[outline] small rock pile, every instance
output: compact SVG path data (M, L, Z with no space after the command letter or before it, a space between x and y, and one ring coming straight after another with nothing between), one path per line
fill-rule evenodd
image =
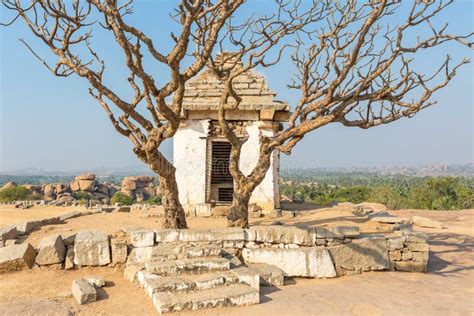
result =
M105 183L97 183L95 174L88 174L83 174L76 177L70 184L71 193L80 192L80 191L92 194L100 202L107 205L110 201L110 199L117 190L113 185Z
M118 188L111 184L105 183L99 183L96 179L96 174L88 173L77 176L71 183L47 184L40 186L27 184L22 186L31 191L31 198L43 200L43 203L47 202L58 206L65 205L75 205L81 197L81 192L91 196L101 204L109 204L111 198L118 189ZM31 206L35 203L41 202L40 201L17 201L18 207L26 208ZM2 188L2 190L18 186L16 182L7 182Z
M125 194L134 200L138 202L144 201L155 196L157 194L157 190L154 186L153 182L155 177L147 176L130 176L124 178L122 182L121 192Z

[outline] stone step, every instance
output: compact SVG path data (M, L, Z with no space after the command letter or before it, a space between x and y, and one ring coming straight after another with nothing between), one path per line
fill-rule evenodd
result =
M144 279L143 286L148 294L151 298L155 292L185 293L195 291L205 290L231 284L237 283L240 280L236 276L230 273L225 274L213 273L204 273L203 274L172 276L160 276L156 277L150 276Z
M153 295L153 302L158 312L162 314L164 313L177 312L187 310L193 310L218 307L231 306L239 306L255 304L259 304L259 291L247 285L241 284L234 284L232 285L189 293L174 293L158 292Z
M217 257L198 257L200 258L195 258L172 260L164 262L149 262L145 264L146 271L155 274L164 276L169 275L179 275L185 273L195 274L216 271L226 271L230 269L230 262L228 259Z

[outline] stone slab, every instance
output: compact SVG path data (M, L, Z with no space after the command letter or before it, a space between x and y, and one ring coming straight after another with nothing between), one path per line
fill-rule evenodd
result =
M275 248L264 248L252 249L244 248L242 252L243 259L247 263L262 263L271 264L282 270L286 276L316 277L321 278L330 278L336 276L336 272L328 252L327 249L320 247L314 247L310 248L299 248L295 249Z
M340 267L346 270L357 271L366 271L385 270L390 268L388 253L389 252L388 243L385 237L376 237L372 238L367 238L357 239L350 243L332 247L328 247L331 256L336 267Z
M255 241L262 242L292 244L311 246L315 244L315 242L313 230L300 228L293 226L287 226L274 225L270 226L256 226L249 229L255 231Z
M25 268L31 268L34 263L36 255L36 250L28 243L23 244L13 245L1 247L0 249L0 273L15 271L21 270Z
M325 227L321 227L319 226L315 228L316 234L316 238L339 238L352 237L356 237L360 235L359 228L356 226L347 226Z
M196 310L206 308L210 308L228 306L239 306L255 304L259 304L259 292L255 289L247 285L239 284L230 285L230 286L196 292L173 294L160 292L153 294L153 302L158 312L162 314L164 313L177 312L188 310Z

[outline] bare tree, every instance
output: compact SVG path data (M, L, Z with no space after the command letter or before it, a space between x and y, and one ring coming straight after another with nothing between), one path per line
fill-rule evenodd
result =
M306 134L331 123L339 123L349 127L369 128L393 122L404 117L411 118L420 111L435 104L432 98L435 92L446 87L460 67L470 62L468 58L452 65L452 58L448 54L442 63L433 66L431 75L416 70L416 59L422 52L449 42L455 42L472 48L472 33L465 35L446 34L447 24L437 28L431 21L442 13L453 1L412 1L411 7L405 7L398 1L383 0L373 1L353 1L316 1L301 14L296 6L282 11L289 17L289 23L282 22L282 14L256 18L250 22L229 27L228 41L236 48L229 53L226 62L211 64L225 83L219 114L219 122L223 133L232 145L229 168L234 180L234 194L228 217L228 225L248 227L248 205L251 194L263 180L270 166L272 152L276 150L288 154ZM245 141L237 136L225 119L225 110L238 107L241 100L235 91L232 82L237 76L258 66L270 67L279 61L283 50L292 49L291 58L297 68L297 74L289 86L299 91L301 96L294 106L287 125L273 137L260 135L260 149L259 158L253 170L247 176L239 168L241 149ZM407 17L400 23L390 26L389 18L393 16L402 17ZM280 36L286 37L285 45L279 45ZM427 30L430 35L422 38L413 34L423 34ZM309 20L302 19L309 11L311 16ZM280 9L286 7L280 3Z
M27 41L21 40L32 53L56 76L67 77L74 74L87 80L90 86L89 92L104 109L117 132L131 140L136 156L158 174L163 191L163 204L166 214L164 228L187 228L185 215L179 200L174 167L158 149L163 141L173 136L179 126L185 83L192 78L205 66L226 23L237 9L241 6L244 0L181 0L172 17L181 27L181 34L170 34L174 45L166 55L147 34L127 22L127 16L133 12L132 1L104 0L70 1L34 0L29 2L18 0L2 0L4 8L11 10L14 15L10 21L1 25L9 25L18 20L22 20L43 45L49 48L56 60L49 64ZM124 57L124 64L129 71L128 82L134 96L130 101L105 83L106 63L92 46L91 39L99 23L106 31L111 33ZM143 61L145 54L153 61L165 67L169 71L158 75L169 78L163 85L159 86ZM184 66L185 57L191 58L189 67Z
M253 191L262 182L269 167L272 153L277 150L290 155L293 148L306 134L330 123L340 123L349 127L367 128L390 123L404 117L409 117L434 104L431 100L434 93L447 86L459 67L469 62L465 60L453 65L449 55L430 76L415 69L414 62L419 53L449 42L455 42L472 47L471 34L460 36L446 34L447 26L436 27L430 22L453 2L413 0L408 12L398 0L342 1L320 0L303 1L277 0L268 3L271 14L246 17L237 16L236 12L245 0L180 0L173 18L182 26L180 35L170 34L174 45L167 54L157 48L155 42L142 31L127 22L127 15L132 13L131 1L105 0L79 0L71 1L33 0L28 6L19 0L2 0L5 8L12 10L15 14L10 24L21 18L34 34L58 59L51 66L27 42L23 42L41 62L57 76L77 75L87 80L91 86L90 92L105 110L117 132L131 140L137 156L159 175L164 189L165 227L186 227L184 212L179 200L174 168L158 149L164 140L173 137L179 125L186 82L195 76L206 64L216 72L225 83L219 111L219 124L224 135L232 145L230 164L230 171L234 180L234 195L228 218L231 226L248 226L248 202ZM298 73L289 86L301 94L287 125L273 137L261 136L259 160L250 174L244 174L239 167L240 151L245 140L239 138L225 120L225 111L238 107L241 100L231 84L238 75L257 67L272 67L290 52ZM123 53L125 64L130 73L128 83L135 96L128 101L107 85L104 80L105 62L91 46L93 29L98 23L111 33ZM159 87L143 61L144 55L168 69L168 81ZM418 33L426 27L432 34L424 38L406 39L412 33ZM394 15L402 17L405 12L407 16L403 23L390 24L389 18ZM231 52L219 60L213 58L217 49ZM145 104L147 114L139 112L140 104ZM190 66L184 66L189 56ZM81 58L85 50L87 57ZM95 22L97 16L102 22Z

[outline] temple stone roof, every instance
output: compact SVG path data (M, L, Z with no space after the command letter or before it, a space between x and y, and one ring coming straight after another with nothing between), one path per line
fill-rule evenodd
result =
M242 101L237 110L252 111L271 110L289 112L289 107L286 102L275 100L276 93L268 89L268 86L263 75L251 70L235 78L233 82L234 89L242 99ZM187 82L183 102L183 109L187 111L199 111L218 110L221 95L224 89L223 83L213 71L207 69L194 79ZM233 98L229 98L229 106L237 104Z

